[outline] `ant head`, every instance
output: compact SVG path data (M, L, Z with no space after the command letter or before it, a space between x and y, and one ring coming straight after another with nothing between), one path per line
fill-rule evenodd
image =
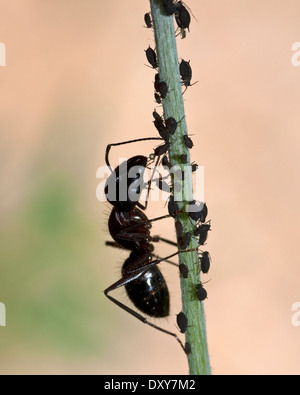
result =
M126 161L122 162L106 180L105 189L105 194L108 201L120 211L129 212L136 206L140 198L142 192L144 171L147 164L147 157L143 156L134 156Z
M145 168L147 164L147 157L139 155L128 159L127 162L128 174L130 170L131 169L135 167L138 167Z

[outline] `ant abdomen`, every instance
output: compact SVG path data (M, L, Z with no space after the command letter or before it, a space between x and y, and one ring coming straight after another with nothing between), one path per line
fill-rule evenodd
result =
M161 272L156 265L148 270L136 279L129 282L125 285L126 292L129 298L136 308L145 314L152 317L165 317L169 315L170 298L168 288L165 280ZM145 254L141 257L136 251L132 251L129 257L125 262L122 268L122 277L129 273L125 270L129 267L132 272L132 265L136 265L138 260L140 265L143 259L145 264L150 260L151 262L151 254Z

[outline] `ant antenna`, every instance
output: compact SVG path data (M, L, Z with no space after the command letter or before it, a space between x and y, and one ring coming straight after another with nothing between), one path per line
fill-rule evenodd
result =
M154 137L150 138L146 138L136 139L119 143L117 143L109 144L106 149L105 158L106 163L112 174L113 172L113 170L110 164L109 159L109 153L111 149L111 147L116 146L124 145L126 144L138 142L150 140L163 140L162 138Z

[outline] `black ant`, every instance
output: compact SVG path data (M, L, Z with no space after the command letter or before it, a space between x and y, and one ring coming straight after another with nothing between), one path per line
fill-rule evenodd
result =
M143 210L147 208L148 195L144 206L138 201L142 192L141 182L148 160L145 156L135 156L126 161L127 169L123 168L125 162L116 168L106 181L105 192L108 202L114 206L110 215L108 223L109 231L114 241L105 244L131 251L130 255L125 261L122 267L122 277L104 291L106 297L118 306L144 323L162 332L175 337L185 352L185 348L177 335L152 323L142 315L110 295L110 292L124 285L129 298L138 310L150 317L165 317L169 315L169 307L170 299L166 281L157 265L181 253L196 251L197 249L176 252L162 259L157 257L154 260L153 253L154 248L152 242L166 240L159 237L151 237L150 230L152 222L180 214L177 203L172 198L170 211L168 215L149 220ZM162 140L159 138L146 138L108 145L106 152L106 162L110 169L109 154L111 147L138 141L151 140ZM148 188L149 192L154 172L152 174ZM109 196L111 187L113 191L114 197ZM159 163L159 156L155 166Z

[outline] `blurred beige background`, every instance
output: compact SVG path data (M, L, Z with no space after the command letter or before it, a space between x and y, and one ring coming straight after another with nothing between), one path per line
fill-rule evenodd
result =
M143 16L149 9L149 1L59 0L46 1L34 0L0 0L0 41L6 45L7 54L6 67L0 67L1 140L0 151L1 192L0 221L0 299L7 307L7 328L0 328L0 374L186 374L188 370L185 357L173 339L145 326L106 300L102 291L119 278L121 265L128 254L103 246L109 237L106 224L109 206L96 200L96 169L104 163L104 153L107 143L156 135L152 124L154 72L145 66L145 50L153 41L153 31L144 28ZM213 224L207 245L213 260L207 288L209 298L205 303L211 364L215 374L300 374L300 328L292 325L292 304L300 301L299 232L300 214L298 206L300 198L299 170L300 160L299 110L300 98L300 68L292 65L292 43L300 41L300 1L246 0L188 0L188 4L197 20L192 20L190 33L185 40L178 40L178 56L191 61L194 81L200 81L185 93L187 123L195 144L191 158L205 167L205 198ZM163 266L172 296L172 316L160 324L175 331L175 314L181 310L176 269ZM151 153L151 143L114 151L113 157ZM159 232L168 236L172 222L167 222L158 226ZM166 254L170 249L159 245L159 254ZM153 205L149 210L149 218L159 210Z

